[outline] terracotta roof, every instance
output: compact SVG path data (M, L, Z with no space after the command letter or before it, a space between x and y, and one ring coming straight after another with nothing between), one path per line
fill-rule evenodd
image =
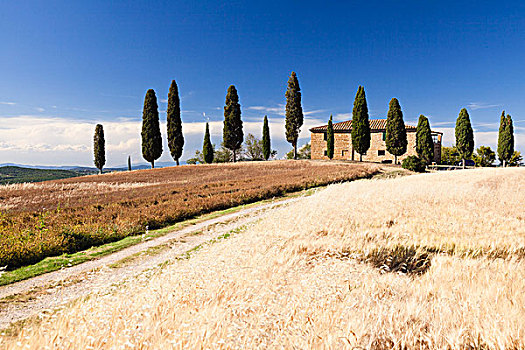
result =
M371 131L377 131L386 130L386 119L369 119L369 122ZM335 132L347 132L351 131L352 120L351 120L336 123L334 123L333 126ZM327 125L322 126L316 127L310 129L311 132L327 132ZM405 125L407 131L415 131L417 127L409 125Z

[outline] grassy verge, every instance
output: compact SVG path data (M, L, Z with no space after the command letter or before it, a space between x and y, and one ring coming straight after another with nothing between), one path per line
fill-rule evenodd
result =
M6 297L0 300L0 305L11 303L22 303L30 301L37 298L40 294L44 293L47 289L56 287L58 285L70 285L81 281L81 279L74 279L66 282L62 282L49 286L35 288L27 292ZM37 316L33 316L26 319L15 322L8 327L0 331L0 336L6 338L13 338L17 336L23 328L37 326L41 323L41 318ZM181 254L176 258L181 260L190 258L205 246L227 239L234 235L246 230L247 226L243 225L196 246ZM138 257L142 253L138 253L123 259L109 266L111 268L117 268L128 263ZM169 249L169 244L163 244L155 247L152 247L144 252L148 255L152 255L157 254L166 249ZM156 266L160 268L170 265L167 261ZM72 306L78 299L69 302L67 305ZM304 191L310 194L314 193L311 189ZM152 268L144 272L153 272L156 270ZM56 309L48 312L55 312L59 309ZM295 193L295 196L300 195ZM211 213L210 215L217 213Z

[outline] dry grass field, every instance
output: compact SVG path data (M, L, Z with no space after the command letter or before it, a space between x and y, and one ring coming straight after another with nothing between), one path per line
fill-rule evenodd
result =
M230 164L187 166L99 175L45 182L0 186L0 266L6 266L10 269L37 262L46 257L74 252L143 232L146 228L153 229L168 225L204 213L270 198L306 188L369 176L378 171L379 167L374 165L301 161L273 161Z
M333 185L311 197L271 212L259 222L228 238L207 246L186 259L178 259L152 273L105 293L95 295L43 320L40 324L25 329L14 339L4 339L1 345L8 349L31 348L68 349L267 348L464 349L525 349L525 169L484 169L420 175L388 180L369 180Z

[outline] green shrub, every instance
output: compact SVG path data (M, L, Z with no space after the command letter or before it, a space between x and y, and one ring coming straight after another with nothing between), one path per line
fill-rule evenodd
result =
M402 165L402 167L408 170L416 172L425 172L426 165L425 162L416 156L408 156L407 158L403 160Z

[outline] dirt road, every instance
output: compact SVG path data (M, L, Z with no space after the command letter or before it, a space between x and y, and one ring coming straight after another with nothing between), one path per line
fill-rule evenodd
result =
M277 200L268 204L262 204L201 222L154 239L140 243L99 259L49 273L9 285L0 287L0 329L5 329L15 322L36 316L42 313L50 312L68 303L92 293L110 293L120 282L151 270L160 264L176 258L200 245L231 231L254 222L264 213L274 208L303 199L304 197Z

